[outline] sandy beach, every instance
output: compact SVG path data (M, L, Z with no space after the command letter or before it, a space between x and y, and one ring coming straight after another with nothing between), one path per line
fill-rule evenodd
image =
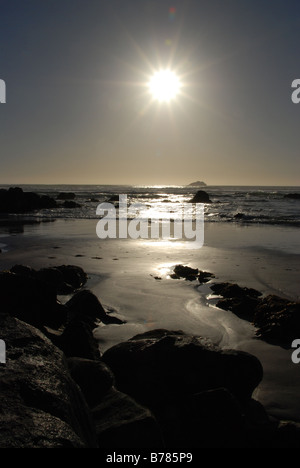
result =
M209 285L214 282L231 282L256 289L265 294L275 294L295 301L299 300L298 280L300 255L296 229L270 226L240 226L222 223L206 223L204 247L190 250L185 242L121 239L100 240L96 235L96 220L57 220L52 222L24 226L24 232L8 232L8 227L2 227L0 240L2 252L0 259L1 269L10 268L16 264L28 265L34 268L70 264L81 266L90 276L86 286L96 294L104 307L113 311L114 315L126 321L123 325L102 325L95 329L94 334L98 341L101 352L122 341L126 340L139 333L157 328L182 331L209 338L221 347L246 351L258 357L264 367L264 379L254 393L254 398L261 402L270 414L281 419L300 421L300 409L298 399L300 384L299 368L291 362L291 350L269 344L255 337L255 328L249 322L240 319L232 313L215 307L216 299ZM200 285L197 281L175 280L169 277L177 263L212 272L215 276L209 283ZM68 301L69 296L59 296L62 302Z

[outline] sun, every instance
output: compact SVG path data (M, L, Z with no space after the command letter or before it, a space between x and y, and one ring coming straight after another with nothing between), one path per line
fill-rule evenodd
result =
M180 90L181 86L180 80L176 73L170 70L166 69L157 71L151 78L148 84L149 89L150 93L154 99L163 102L168 102L175 98L178 94Z

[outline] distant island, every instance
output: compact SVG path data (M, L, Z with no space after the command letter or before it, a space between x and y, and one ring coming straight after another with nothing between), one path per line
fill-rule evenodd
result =
M202 186L207 186L207 184L205 182L201 181L197 181L192 183L191 183L187 186L196 187Z

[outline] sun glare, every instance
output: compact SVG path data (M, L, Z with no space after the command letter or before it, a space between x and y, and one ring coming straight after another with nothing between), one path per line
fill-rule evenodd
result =
M175 98L178 95L181 85L180 81L178 77L173 71L169 70L160 70L153 75L148 84L150 92L153 98L153 99L157 100L161 102L168 102Z

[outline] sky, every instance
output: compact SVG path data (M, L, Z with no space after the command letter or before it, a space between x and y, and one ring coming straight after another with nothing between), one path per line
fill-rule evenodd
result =
M209 185L299 185L300 104L292 103L292 81L300 78L300 2L295 0L14 0L0 0L0 77L6 84L6 103L0 104L0 184L86 184L185 185L201 179ZM176 73L181 83L180 92L171 102L155 101L149 91L148 84L152 74L161 69L170 69Z

